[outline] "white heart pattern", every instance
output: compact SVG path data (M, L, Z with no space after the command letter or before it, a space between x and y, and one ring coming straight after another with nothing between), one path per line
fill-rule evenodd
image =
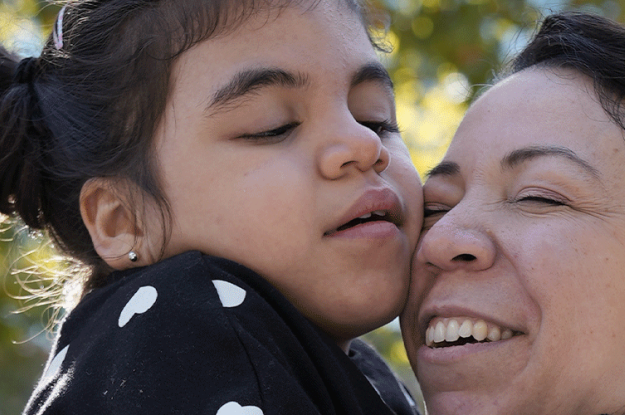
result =
M42 384L49 382L56 374L60 368L66 356L69 346L69 344L64 348L54 357L45 373L42 378Z
M220 280L212 280L213 283L216 289L223 307L229 308L238 306L243 303L246 296L246 291L240 287L236 285L226 281Z
M158 295L157 290L151 286L144 286L139 288L123 309L119 317L118 324L120 328L125 326L135 314L140 314L144 313L154 305Z
M263 415L263 411L259 408L255 406L248 406L242 407L238 402L232 401L223 405L218 411L216 415Z

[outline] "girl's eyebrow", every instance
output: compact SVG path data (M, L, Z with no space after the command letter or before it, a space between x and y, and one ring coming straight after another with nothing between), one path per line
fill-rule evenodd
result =
M233 108L235 103L247 95L261 88L272 86L279 86L289 88L303 88L309 84L308 76L300 73L294 74L278 68L256 68L239 72L233 76L231 80L226 84L218 89L214 94L206 108L206 110L211 116L218 112L225 111Z
M386 86L392 92L394 87L390 76L387 70L380 62L373 61L365 64L356 71L352 78L351 87L354 87L362 83L374 81L380 82Z
M274 86L289 88L306 88L310 83L308 75L300 72L295 73L273 67L257 68L245 70L237 73L223 86L218 89L213 95L205 110L209 117L221 112L227 111L236 108L236 104L244 97L263 88ZM381 63L373 61L364 64L353 74L350 85L354 87L360 84L373 81L382 83L393 94L393 84L388 72Z

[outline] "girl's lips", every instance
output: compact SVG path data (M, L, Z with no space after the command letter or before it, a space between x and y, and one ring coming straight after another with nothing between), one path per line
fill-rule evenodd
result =
M342 230L338 230L332 233L324 235L327 236L337 238L350 238L357 239L361 238L378 239L386 238L395 236L399 232L399 228L392 222L380 220L357 224L346 228Z
M324 236L354 236L354 237L388 233L392 229L397 229L403 221L403 214L399 197L390 188L383 188L379 189L370 189L360 196L335 223L336 225L324 233Z

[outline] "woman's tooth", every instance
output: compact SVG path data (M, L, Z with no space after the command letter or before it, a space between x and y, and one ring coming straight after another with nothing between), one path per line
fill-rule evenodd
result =
M462 320L462 325L458 323L459 319L455 318L448 319L446 318L430 326L426 329L425 336L425 345L430 346L444 341L451 343L456 341L460 338L467 338L471 336L476 340L481 342L487 339L492 342L509 339L514 336L512 330L508 329L502 329L496 325L489 328L488 324L483 320L479 320L474 323L469 319Z
M488 331L488 335L487 336L489 340L493 342L498 341L501 339L501 330L497 327L493 327Z
M511 338L513 335L512 331L510 329L506 329L502 332L501 337L501 339L504 340Z
M487 337L488 331L487 325L483 320L479 320L474 324L472 334L474 338L478 341L482 341Z
M460 327L458 331L459 337L466 338L470 337L472 335L473 327L473 323L469 320L465 320Z
M452 319L448 322L445 334L445 341L450 342L454 342L459 339L458 329L459 331L459 326L457 320L453 319Z
M433 343L433 340L434 328L430 327L428 327L426 331L425 340L426 346L430 347Z
M445 337L446 331L444 323L440 320L435 327L434 332L433 341L437 343L441 342L445 340Z

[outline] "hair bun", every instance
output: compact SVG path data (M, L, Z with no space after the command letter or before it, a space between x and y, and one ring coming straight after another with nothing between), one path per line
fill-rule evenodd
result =
M34 79L36 75L39 70L39 62L38 58L29 57L21 60L15 70L13 79L15 83L24 84L30 84Z
M42 176L45 148L45 138L49 137L49 132L42 123L42 116L39 110L37 96L33 81L41 69L38 58L26 58L18 62L13 62L12 83L0 98L0 213L9 214L18 213L30 228L42 228L45 223L45 217L42 213L42 203L45 203L45 195L41 194L42 186ZM11 65L10 58L5 58L3 63L6 68ZM7 70L2 72L10 76Z

